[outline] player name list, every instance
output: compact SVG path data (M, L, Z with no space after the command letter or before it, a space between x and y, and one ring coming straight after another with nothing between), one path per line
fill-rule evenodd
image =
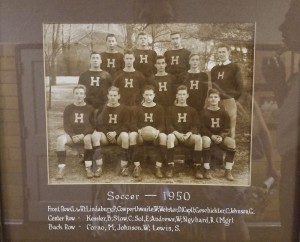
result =
M67 231L82 230L101 231L105 232L114 231L153 231L176 232L181 231L183 226L194 224L224 224L225 226L229 226L234 223L234 215L253 215L254 213L253 209L220 208L212 207L202 207L170 206L135 206L131 207L117 206L108 207L83 205L77 206L68 206L60 205L58 206L48 206L48 229L52 231L61 230Z

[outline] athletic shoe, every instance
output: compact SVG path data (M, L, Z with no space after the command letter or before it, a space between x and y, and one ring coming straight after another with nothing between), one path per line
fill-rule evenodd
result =
M231 170L230 169L226 169L225 174L226 179L230 181L233 181L234 179L231 173Z
M198 179L203 179L202 171L201 170L201 166L199 165L197 165L195 169L195 178Z
M211 179L212 178L210 169L204 169L204 178L207 179Z
M58 167L58 171L56 177L57 180L62 179L63 179L65 171L65 167Z
M158 178L163 178L163 176L162 172L161 167L156 167L155 177L156 176Z
M97 168L94 174L95 177L100 177L102 174L102 166L97 166Z
M173 175L174 171L174 165L170 164L169 164L167 168L166 175L167 178L172 178L174 174Z
M92 171L91 167L86 167L86 172L87 178L90 178L88 179L93 178L94 174Z
M129 176L129 171L127 167L122 167L121 171L120 172L121 175L124 176Z
M141 173L141 167L139 166L135 166L132 174L134 178L135 177L137 178L140 177Z

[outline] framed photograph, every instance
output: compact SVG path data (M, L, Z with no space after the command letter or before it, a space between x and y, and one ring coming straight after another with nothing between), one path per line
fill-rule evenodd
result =
M20 7L16 0L5 1L1 2L0 68L1 222L3 241L156 241L296 241L299 237L299 166L299 127L298 123L299 111L299 47L299 1L218 1L147 1L143 0L79 1L43 1L31 0Z
M250 166L251 130L255 23L231 24L170 24L44 24L44 50L48 148L48 184L124 183L179 184L250 186ZM242 96L237 103L239 112L236 128L236 139L231 139L229 120L219 117L200 116L209 107L208 89L216 88L223 93L220 80L232 78L224 76L223 71L217 69L216 78L208 78L214 66L219 66L221 56L217 51L222 48L229 53L226 61L234 63L233 77L238 76L227 88L237 93L232 96L220 99L216 111L223 107L223 103L233 99ZM190 124L183 133L194 132L187 142L179 142L176 136L176 147L167 144L172 138L172 132L177 131L173 126L187 121L182 119L172 125L170 107L177 105L176 90L181 85L187 86L188 97L185 105L197 110L197 124ZM85 103L94 107L93 127L85 135L90 140L84 143L84 139L74 146L72 139L73 131L85 113L74 113L75 117L66 117L68 113L67 106L75 103L72 90L79 84L84 84L86 91ZM116 143L107 141L108 132L119 132L122 121L110 119L123 115L107 109L110 104L108 92L111 85L120 88L118 102L134 108L137 118L131 118L129 122L136 123L137 127L122 128L126 137ZM138 131L143 141L142 129L149 125L160 131L156 138L146 142L140 142ZM152 106L161 106L154 111L145 104L144 91L147 86L153 88ZM142 79L136 73L132 78L133 82L143 80L144 84L136 88L127 83L131 72L142 74ZM195 170L199 164L200 176L210 169L210 179L195 179ZM226 163L236 163L232 169L234 180L226 179ZM224 140L218 144L210 139L214 135L222 134ZM128 176L120 175L122 168L121 162L127 162ZM168 177L168 166L169 162L173 164L175 176ZM132 70L127 67L127 60L124 55L134 58ZM195 135L204 136L203 140L198 144L193 140ZM138 176L132 175L138 166L142 170ZM172 160L168 157L169 151L176 153ZM164 110L159 117L155 117L157 110ZM155 176L156 169L161 169L160 177ZM138 97L130 104L130 96ZM164 68L157 70L161 61ZM91 157L87 159L87 152L91 152ZM128 158L123 158L124 149ZM230 148L234 157L230 158ZM96 57L101 59L95 64ZM203 168L205 162L207 167L212 169ZM63 174L61 178L59 173L63 170ZM99 175L97 169L102 169ZM97 173L93 177L90 173ZM127 53L131 47L132 52ZM139 110L143 106L143 111ZM215 132L212 127L216 127Z

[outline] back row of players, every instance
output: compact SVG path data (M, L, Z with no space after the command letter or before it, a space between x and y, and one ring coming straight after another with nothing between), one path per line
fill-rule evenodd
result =
M183 144L194 147L193 156L195 167L195 177L199 179L204 178L210 179L210 143L221 144L226 147L226 157L225 162L226 168L225 177L229 180L234 180L231 172L235 150L235 129L237 110L235 101L242 94L243 84L239 67L229 61L230 49L225 45L218 46L218 55L220 63L211 70L211 82L214 88L208 92L208 75L200 70L200 54L192 54L182 47L180 33L171 33L172 49L165 52L164 56L157 56L155 51L148 49L148 38L146 33L139 33L137 39L137 48L133 51L125 51L123 55L116 50L117 41L115 35L109 34L106 39L107 51L101 54L93 52L90 57L91 68L80 76L78 84L74 89L74 103L66 107L64 114L64 129L66 133L58 138L57 146L58 164L58 179L63 178L64 174L66 154L65 144L84 142L86 174L88 178L101 176L103 160L100 146L112 143L116 143L122 146L121 175L128 176L128 159L134 162L133 177L139 177L141 173L141 152L139 147L143 142L143 128L151 126L155 134L153 138L154 144L158 144L159 158L156 164L155 174L159 178L163 177L162 166L166 164L166 177L172 177L174 165L174 145ZM95 172L91 171L94 159L96 164ZM208 96L208 106L204 109L205 101ZM93 112L97 117L95 123ZM203 158L203 168L200 167Z

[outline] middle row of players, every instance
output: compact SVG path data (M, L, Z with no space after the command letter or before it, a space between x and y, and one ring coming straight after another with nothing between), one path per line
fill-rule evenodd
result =
M210 89L208 93L208 105L199 118L198 112L187 104L189 96L187 87L183 85L178 86L176 94L175 105L170 106L166 109L154 102L155 94L155 87L148 85L143 88L141 105L133 106L127 106L120 103L121 96L119 88L113 86L108 89L107 97L108 101L96 118L95 130L91 136L91 140L94 148L94 158L97 168L97 177L102 174L103 157L101 146L109 144L117 144L122 147L121 168L121 175L129 175L128 168L128 159L132 160L134 164L133 176L138 178L141 174L141 165L140 163L143 159L143 154L141 146L144 142L152 142L157 146L158 158L156 163L155 174L159 179L163 177L162 167L165 165L167 168L165 175L169 178L173 177L174 169L174 147L177 145L183 145L193 147L192 157L195 167L195 178L200 179L204 178L211 179L210 164L211 155L210 148L212 144L221 145L225 148L226 152L225 165L226 170L225 177L229 180L234 180L231 172L235 151L235 140L229 137L230 123L228 114L224 109L219 107L220 93L215 89ZM201 166L203 159L203 168Z

